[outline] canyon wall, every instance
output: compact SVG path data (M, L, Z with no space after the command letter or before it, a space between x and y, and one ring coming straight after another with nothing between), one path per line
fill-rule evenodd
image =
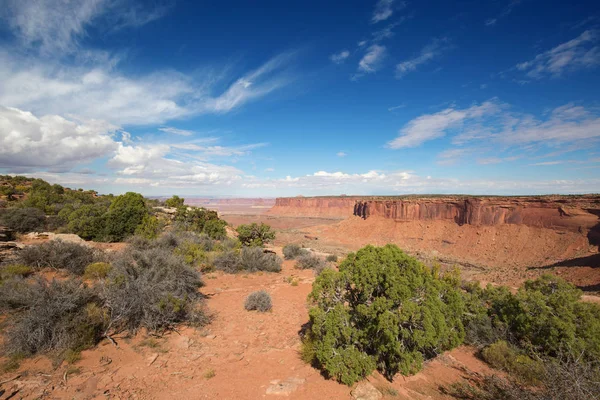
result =
M355 197L351 196L331 197L308 197L278 198L269 213L284 216L324 217L333 218L346 218L356 215L367 218L380 217L400 222L406 221L435 220L453 222L459 225L492 226L512 224L571 231L584 233L590 230L597 231L600 213L600 195L583 195L581 196L537 196L515 197L479 197L457 196L422 197L413 196L399 197Z

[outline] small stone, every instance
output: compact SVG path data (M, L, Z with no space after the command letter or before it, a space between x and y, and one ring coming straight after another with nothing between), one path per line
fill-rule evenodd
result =
M382 393L378 390L369 382L364 381L359 383L351 392L353 399L358 400L378 400L383 397Z
M271 385L267 388L266 393L268 395L272 395L289 396L293 392L298 389L300 385L304 384L305 380L304 378L300 378L290 377L283 381L275 380L271 381Z

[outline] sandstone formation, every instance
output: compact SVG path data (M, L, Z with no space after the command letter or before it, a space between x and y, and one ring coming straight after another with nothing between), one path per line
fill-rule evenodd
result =
M278 198L274 206L268 213L277 215L291 216L346 218L354 215L365 219L376 216L400 222L434 220L452 222L458 225L493 226L511 224L584 233L590 232L591 238L597 241L600 237L598 225L600 213L600 195L583 195L581 196L538 196L516 197L479 197L457 196L422 197L413 196L397 197L312 197Z

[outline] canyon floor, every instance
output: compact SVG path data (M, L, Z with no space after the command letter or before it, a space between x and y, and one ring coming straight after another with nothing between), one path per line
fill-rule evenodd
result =
M184 328L161 337L148 336L143 331L134 337L115 337L117 347L106 339L95 348L82 353L82 359L71 366L65 364L55 367L48 357L39 357L25 361L17 371L0 375L0 398L53 399L123 399L351 399L353 389L324 378L319 372L301 360L299 331L308 320L307 297L314 279L314 272L294 269L294 261L284 261L282 272L232 275L215 272L204 275L205 286L201 290L206 297L206 306L214 321L202 329ZM438 263L444 268L460 267L465 278L517 287L526 279L548 272L560 275L586 290L586 301L597 301L596 292L600 291L600 272L597 248L567 233L553 233L535 228L451 226L447 224L412 222L399 228L386 220L351 217L345 220L324 218L283 217L267 214L261 208L223 215L231 225L263 221L277 230L277 237L271 248L281 255L282 246L289 243L298 243L321 252L342 256L369 243L380 245L392 242L430 264ZM376 373L367 379L388 399L447 399L439 387L455 382L473 379L494 372L477 358L475 348L460 347L428 362L422 372L410 377L397 376L391 383ZM244 310L243 303L249 293L262 289L271 293L274 306L272 312L258 313ZM120 249L122 245L101 245L109 249Z

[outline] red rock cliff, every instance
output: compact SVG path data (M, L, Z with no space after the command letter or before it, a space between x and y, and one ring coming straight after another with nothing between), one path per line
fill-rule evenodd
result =
M600 196L587 195L583 196L496 197L471 197L459 196L437 197L325 197L313 197L277 198L274 206L269 212L276 215L345 218L357 213L357 204L367 210L359 209L358 215L370 217L378 216L400 222L419 220L441 220L453 222L459 225L475 225L490 226L506 224L520 224L529 226L576 231L590 230L598 225L600 213Z

